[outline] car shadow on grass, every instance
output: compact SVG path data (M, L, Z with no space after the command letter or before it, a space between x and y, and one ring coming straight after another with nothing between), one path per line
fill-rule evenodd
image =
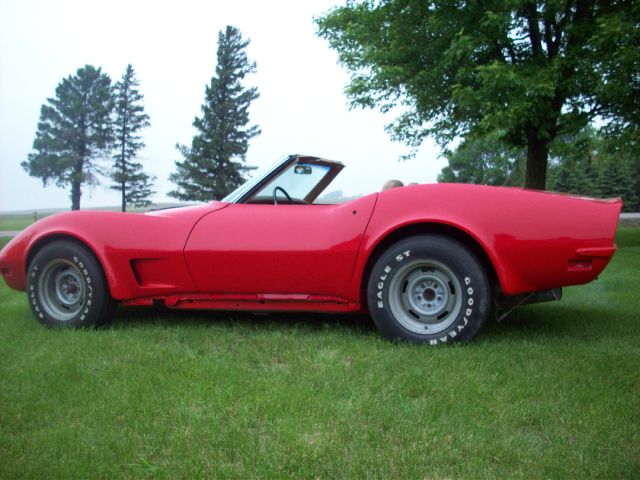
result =
M535 305L518 308L502 321L498 322L493 314L477 339L494 342L507 341L511 342L517 339L529 341L561 341L570 339L595 340L620 337L626 328L637 329L632 318L627 319L624 314L617 312L613 315L611 309L602 307L553 304L551 305Z
M185 327L243 329L252 331L271 332L304 331L314 335L328 331L336 331L358 336L379 335L369 314L284 313L280 312L261 314L246 312L212 311L186 311L149 308L132 308L120 307L113 320L106 328L112 329ZM477 342L504 343L512 343L516 341L533 341L537 342L560 341L571 339L600 339L620 336L619 316L612 320L611 310L567 305L536 306L520 307L499 323L493 312L486 324L477 337Z
M369 315L361 314L337 314L286 312L258 313L231 311L221 311L199 310L188 311L151 308L129 308L120 306L113 319L107 327L113 329L171 327L185 326L202 327L221 327L255 329L267 331L282 330L306 330L310 332L317 332L328 329L345 330L352 334L359 335L370 335L377 331Z

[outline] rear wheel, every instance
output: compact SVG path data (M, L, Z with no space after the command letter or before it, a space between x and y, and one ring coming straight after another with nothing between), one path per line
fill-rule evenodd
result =
M101 267L91 251L79 243L61 240L50 243L37 253L31 262L28 269L27 288L30 306L38 321L49 327L85 327L96 326L106 323L113 314L116 304L110 295L105 277Z
M476 257L462 244L450 238L438 235L422 235L408 238L393 245L376 261L368 281L368 305L376 326L386 338L434 345L463 340L469 340L475 336L485 322L490 310L490 295L486 274Z

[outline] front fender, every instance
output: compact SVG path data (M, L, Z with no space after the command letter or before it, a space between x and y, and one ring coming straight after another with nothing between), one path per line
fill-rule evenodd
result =
M194 291L194 286L184 258L184 245L195 223L209 211L226 207L221 202L206 205L144 214L98 211L83 211L67 212L47 217L23 231L6 246L0 257L0 263L5 280L13 288L24 290L29 259L48 242L62 238L72 239L82 243L92 251L102 266L113 298L121 300L170 292Z

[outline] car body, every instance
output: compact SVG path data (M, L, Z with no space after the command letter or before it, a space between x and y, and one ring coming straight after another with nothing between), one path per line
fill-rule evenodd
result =
M397 329L385 336L433 344L458 339L449 335L459 322L421 334L422 325L440 308L464 321L470 297L461 295L471 278L464 273L465 266L451 267L448 257L460 258L459 249L477 266L477 283L482 284L483 320L492 304L522 303L539 298L564 286L588 283L602 273L615 251L614 237L621 206L620 199L602 200L522 189L461 184L431 184L399 187L337 204L322 204L316 200L344 166L340 163L302 155L290 155L261 177L252 180L221 201L200 205L138 214L103 211L71 211L44 218L20 233L0 253L0 270L10 288L29 291L33 309L39 288L46 303L33 313L48 325L83 325L79 312L88 313L87 298L78 300L79 290L86 297L92 278L82 276L82 255L95 259L95 275L103 277L106 299L133 306L161 305L171 309L207 309L264 311L373 312L376 305L393 303L407 314L408 335ZM405 293L391 294L385 290L385 269L393 270L397 264L380 259L406 241L429 258L430 249L448 246L426 263L415 263L403 273L406 285L415 287L415 296ZM35 258L54 243L81 249L80 261L71 256L63 266L50 254L41 264L55 262L47 278L29 286L29 276L37 277L42 270L32 266ZM53 315L47 315L46 302L53 302Z

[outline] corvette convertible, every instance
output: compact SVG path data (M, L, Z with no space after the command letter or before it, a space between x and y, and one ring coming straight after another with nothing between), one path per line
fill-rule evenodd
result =
M169 309L196 309L319 312L368 312L384 337L432 345L471 339L479 332L493 308L508 309L525 303L560 299L561 287L591 282L602 272L615 252L614 236L621 207L620 199L600 200L523 189L459 184L432 184L397 187L334 205L321 200L321 194L344 167L341 163L309 156L291 155L221 200L206 204L137 214L102 211L68 211L41 220L20 233L0 251L0 270L9 287L26 292L34 317L48 327L93 327L109 321L118 302L128 306L158 306Z

